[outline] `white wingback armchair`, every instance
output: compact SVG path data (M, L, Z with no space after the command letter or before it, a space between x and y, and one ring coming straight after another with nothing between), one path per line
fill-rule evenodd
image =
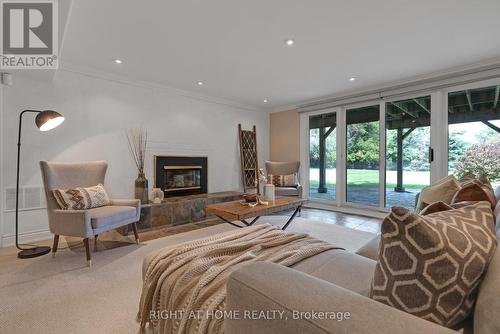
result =
M299 175L300 161L286 162L266 161L266 171L268 175L294 175L296 181L294 185L287 187L276 187L275 193L279 196L295 196L301 198L302 196L302 187L299 181Z
M132 199L112 199L110 205L86 210L61 210L54 197L52 190L94 186L99 184L103 184L108 165L106 161L97 161L74 163L65 163L41 161L40 165L47 203L47 210L50 230L54 235L54 242L52 250L54 257L57 250L60 235L78 237L82 237L86 249L87 265L91 265L89 237L97 237L100 233L126 225L132 224L135 237L137 244L139 240L136 224L140 218L140 200Z

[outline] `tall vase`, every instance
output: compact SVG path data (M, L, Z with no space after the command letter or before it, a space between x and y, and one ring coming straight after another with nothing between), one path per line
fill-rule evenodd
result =
M145 174L140 172L136 180L135 181L135 198L141 200L141 204L147 204L149 203L148 194L148 181L145 176Z

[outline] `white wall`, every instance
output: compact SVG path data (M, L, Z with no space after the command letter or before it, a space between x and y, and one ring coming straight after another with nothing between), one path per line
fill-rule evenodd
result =
M21 186L42 186L38 164L39 160L76 161L104 159L109 162L106 185L113 197L132 197L134 180L137 172L128 152L125 134L126 129L143 125L148 130L149 144L146 166L148 178L153 185L153 154L171 154L208 156L209 180L209 192L241 189L239 150L237 132L238 122L248 129L255 124L258 132L259 159L263 161L268 158L269 116L266 112L247 109L222 102L208 102L204 99L190 96L154 86L150 86L81 74L60 69L52 82L41 82L19 77L15 77L15 84L11 87L3 86L2 132L1 176L3 180L1 187L3 193L5 188L15 186L17 126L19 112L24 109L53 109L63 114L66 120L61 126L49 132L40 133L33 123L34 115L24 115L23 133ZM48 238L48 226L45 210L23 211L20 216L22 241ZM14 213L4 211L2 206L2 246L14 243Z
M4 202L2 182L3 176L4 165L3 164L3 130L4 126L3 115L3 101L4 103L3 94L3 84L0 83L0 167L1 165L0 174L0 248L3 244L2 239L4 227L3 210Z

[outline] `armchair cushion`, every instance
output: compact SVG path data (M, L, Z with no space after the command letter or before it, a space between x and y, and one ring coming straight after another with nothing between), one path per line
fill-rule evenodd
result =
M141 209L141 203L139 199L111 199L110 201L110 205L115 206L125 206L134 207L136 210L136 221L139 221L140 217Z
M136 208L131 206L105 206L88 210L91 218L91 224L93 229L98 229L107 226L112 225L118 222L132 220L136 217Z
M276 187L275 190L275 194L278 196L299 196L299 192L297 188L295 187Z

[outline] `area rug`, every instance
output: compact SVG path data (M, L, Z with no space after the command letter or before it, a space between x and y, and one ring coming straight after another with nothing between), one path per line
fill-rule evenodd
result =
M135 320L142 284L141 270L144 257L153 251L189 240L227 231L234 228L226 223L141 243L92 253L94 265L90 268L85 267L85 260L81 252L74 252L70 249L61 250L53 260L50 256L20 261L16 258L14 253L0 255L0 326L2 333L118 333L137 333L138 325ZM297 217L287 230L308 233L313 236L349 250L354 251L373 238L374 234ZM280 225L286 222L286 217L275 216L261 218L261 222L267 222Z

